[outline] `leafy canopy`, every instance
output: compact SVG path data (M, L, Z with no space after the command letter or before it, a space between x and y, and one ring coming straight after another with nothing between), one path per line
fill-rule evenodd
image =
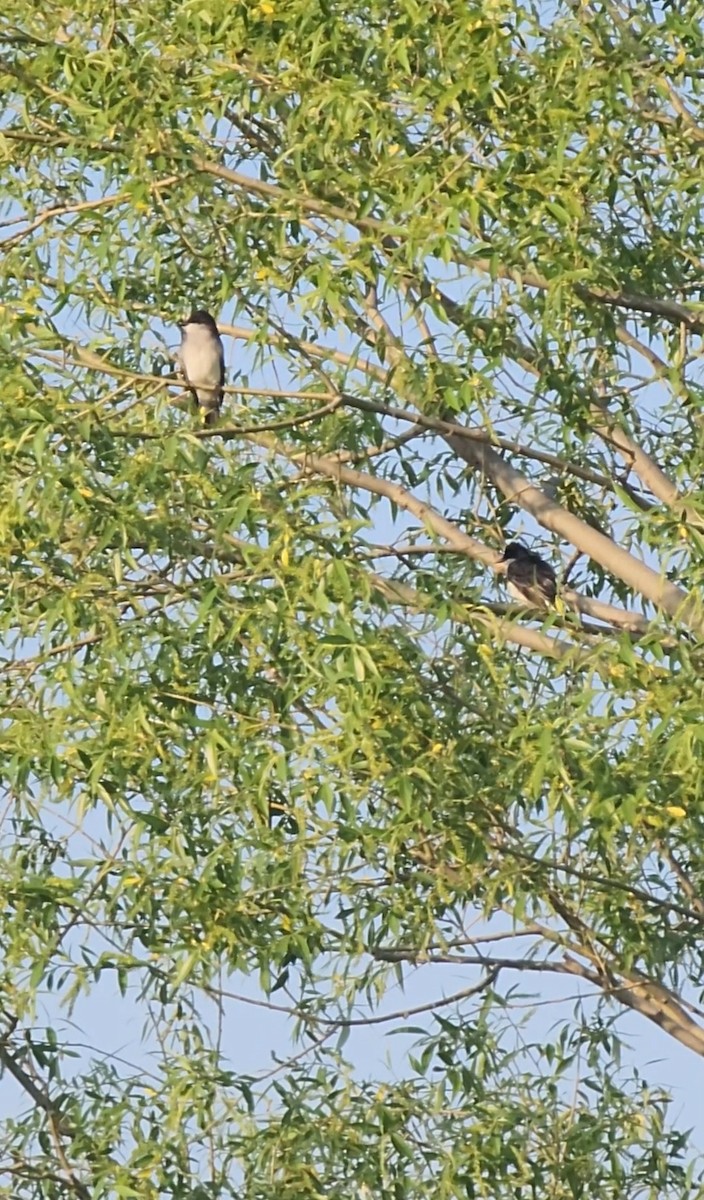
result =
M155 0L44 6L11 0L3 7L0 370L0 786L3 792L1 1058L12 1113L1 1130L3 1194L22 1200L101 1197L304 1200L308 1197L698 1197L703 1191L683 1116L672 1122L657 1073L620 1068L625 1013L644 1040L658 1029L693 1055L704 1055L702 1022L704 507L702 500L702 35L699 5L440 0ZM194 306L219 317L228 359L228 398L218 427L201 428L174 370L175 324ZM500 555L519 536L562 574L556 611L537 613L505 603ZM143 1031L122 1055L111 1032L136 1014ZM261 1039L259 1070L242 1069L237 1047ZM393 1033L391 1067L378 1066L383 1034ZM272 1064L270 1049L283 1029L290 1048ZM96 1043L77 1032L104 1013Z

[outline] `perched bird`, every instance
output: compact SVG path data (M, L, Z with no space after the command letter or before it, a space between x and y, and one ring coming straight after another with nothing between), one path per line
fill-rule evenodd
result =
M551 566L538 555L529 550L519 542L512 542L506 546L501 562L507 563L505 574L507 589L511 595L522 603L537 608L547 608L554 604L557 593L557 583L555 573Z
M205 425L215 424L222 403L225 374L223 345L214 319L206 310L196 310L180 325L182 340L179 355L182 370L196 404L203 415Z

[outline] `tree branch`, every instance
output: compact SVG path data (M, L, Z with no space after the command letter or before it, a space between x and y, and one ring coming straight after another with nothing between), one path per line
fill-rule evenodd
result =
M528 626L499 619L487 609L478 606L470 608L466 603L454 602L450 607L451 618L459 623L468 625L479 624L498 640L511 642L523 648L535 651L545 656L559 659L575 651L574 644L563 639L552 638ZM399 603L419 613L428 612L431 600L402 581L374 574L371 576L374 587L391 603Z
M493 956L434 953L419 949L371 947L367 950L376 961L395 963L406 961L419 965L439 963L481 967L488 969L575 975L591 983L606 996L637 1012L656 1024L676 1040L704 1057L704 1031L685 1011L675 996L660 984L633 971L626 980L604 977L603 973L587 967L566 951L561 961L509 958L502 958Z
M465 461L485 474L509 501L528 511L542 526L551 530L592 558L676 619L681 620L704 637L704 620L699 603L645 564L640 563L608 537L555 502L516 471L488 445L470 446L458 433L444 437L448 444ZM377 331L385 323L379 313L372 294L365 299L365 306ZM398 364L404 353L393 334L387 348L391 361Z
M133 197L127 192L121 192L110 196L47 208L38 214L22 229L0 242L0 248L6 251L20 242L48 221L64 216L97 209L113 207L120 204L132 201ZM168 188L179 182L181 175L172 175L149 184L149 190L155 192ZM16 223L25 218L14 218L12 224Z
M651 568L640 562L605 535L557 504L513 468L490 447L480 445L469 447L465 440L454 435L447 439L461 458L482 470L507 499L531 514L541 526L552 531L590 557L675 619L683 622L699 635L704 637L704 619L699 602Z
M222 164L198 156L193 159L196 170L230 183L243 190L322 217L327 220L339 221L374 235L397 237L406 241L406 230L384 221L369 217L364 217L333 204L298 192L294 194L277 185L262 181L233 170ZM704 330L704 322L700 315L680 304L639 293L608 288L592 287L576 284L573 291L582 299L609 307L622 308L648 315L658 316L675 325L683 324L697 332ZM492 277L511 279L522 286L544 291L549 289L550 281L536 270L505 266L485 258L458 254L457 261L470 268Z

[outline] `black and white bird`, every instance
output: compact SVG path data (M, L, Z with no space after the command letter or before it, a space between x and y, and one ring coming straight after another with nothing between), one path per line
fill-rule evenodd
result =
M198 408L203 415L204 423L209 426L215 423L222 403L225 374L223 345L214 319L206 310L195 310L180 326L182 337L179 358L184 376Z
M523 604L542 609L548 608L554 604L557 593L557 580L553 568L539 556L519 542L511 542L506 547L501 562L507 564L505 572L507 589L512 596Z

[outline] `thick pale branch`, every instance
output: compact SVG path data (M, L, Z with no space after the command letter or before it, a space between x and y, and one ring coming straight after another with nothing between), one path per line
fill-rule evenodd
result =
M450 434L444 439L465 461L480 469L509 500L528 511L540 524L561 536L667 612L704 633L704 618L694 600L650 568L639 562L609 538L556 503L512 468L503 458L487 445L471 446L458 434ZM372 299L368 297L365 306L377 331L385 324ZM403 353L395 339L389 346L391 361L398 361Z
M343 394L343 402L347 406L378 413L399 420L408 420L443 434L454 433L459 437L480 441L551 466L599 486L613 488L613 481L606 476L553 455L477 428L470 428L401 408ZM676 487L657 466L604 411L600 411L600 429L604 437L621 453L635 473L658 499L671 506L681 503ZM176 376L155 376L115 366L101 356L80 347L75 347L75 362L114 376L165 386L182 386L182 381ZM327 358L361 370L384 382L388 381L388 373L364 360L336 351L324 351L310 343L301 343L301 349L322 359ZM326 400L334 398L331 393L259 388L225 387L225 393L235 395ZM651 503L624 482L624 491L645 511ZM233 326L222 326L223 331L238 337L254 338L255 331ZM209 436L211 432L223 435L230 432L234 435L245 431L221 429L217 431L200 431L201 436ZM38 356L57 362L63 361L63 356L44 351ZM306 416L299 423L305 423L313 418Z
M700 603L647 565L640 562L610 539L553 501L512 467L491 448L485 445L468 445L466 440L453 436L447 439L459 456L481 470L503 494L510 503L514 503L528 512L545 528L557 534L674 618L683 622L704 637L704 621Z
M670 507L682 503L676 486L658 465L610 415L605 405L594 402L590 408L595 419L592 426L595 432L621 455L628 467L656 498ZM424 281L420 288L421 294L431 296L442 307L449 320L461 328L467 328L467 316L462 306L433 286ZM506 343L506 348L513 359L525 370L537 377L541 374L537 356L531 348L512 336ZM667 365L652 351L632 335L622 325L617 328L617 338L649 360L659 373L667 372ZM626 482L624 488L641 507L645 506ZM690 511L688 515L691 520L693 515Z
M345 393L343 398L346 406L387 416L393 419L411 422L444 435L452 434L474 441L478 441L552 467L556 470L613 491L614 482L610 477L589 468L580 466L558 456L492 433L477 427L464 426L456 422L433 417L397 406L380 403ZM651 502L626 484L624 489L645 512L652 507Z
M590 406L594 418L593 429L622 456L628 467L656 498L670 507L683 503L675 485L658 465L610 415L605 405L595 402ZM462 329L467 327L467 315L463 307L434 286L424 281L418 285L421 295L433 298L442 308L449 320ZM537 356L531 348L513 336L506 341L507 352L525 370L537 377L541 374ZM650 361L659 373L667 371L667 365L646 346L641 343L623 327L619 326L616 334L623 343L636 350ZM633 499L637 496L627 484L622 485ZM642 507L641 500L637 499L637 503Z
M667 506L673 508L684 504L675 485L661 469L652 457L642 450L638 445L610 414L605 406L594 405L592 409L593 421L592 427L599 436L616 450L628 466L648 490L659 500Z
M428 503L420 500L398 484L362 472L345 465L335 458L291 450L266 438L253 437L256 442L298 464L306 471L312 471L355 488L385 497L400 508L413 514L422 524L465 555L490 567L499 574L503 574L499 553L459 530L457 526L439 513ZM625 628L643 628L643 618L600 602L580 598L590 615L608 620Z
M629 972L625 981L614 981L606 985L567 954L564 960L566 971L594 981L610 996L650 1020L679 1042L704 1057L704 1030L686 1012L676 997L656 981L650 980L636 972Z
M566 604L582 614L618 627L633 633L644 634L650 629L650 622L642 614L623 609L595 598L582 595L573 589L566 588L561 591L561 595Z
M345 405L382 413L396 419L411 419L427 428L443 433L453 430L460 436L487 443L567 472L585 481L612 488L613 482L599 473L571 464L555 456L485 432L417 414L404 415L409 411L389 406L383 406L345 394ZM597 417L594 427L622 456L634 473L659 500L671 507L683 503L674 484L657 465L609 415L606 410L595 406L593 411ZM117 367L101 356L78 346L74 347L77 363L119 377L154 383L163 387L182 384L178 377L154 376ZM305 354L338 362L360 370L384 383L389 382L389 373L366 360L338 351L324 350L312 343L300 342L299 347ZM227 394L307 399L329 399L332 395L320 392L297 392L290 390L225 387ZM222 325L222 331L237 337L255 339L256 331L236 326ZM622 483L625 492L645 511L650 503L627 484ZM43 351L38 356L53 361L63 361L62 356ZM699 525L702 519L684 509L683 513ZM277 335L267 340L283 344L284 340ZM399 361L400 350L393 346L394 360Z
M432 531L469 557L488 566L495 566L499 559L497 552L476 539L464 533L453 523L439 513L428 503L419 499L398 484L362 472L340 463L333 457L287 450L277 445L276 452L301 465L304 470L323 475L351 487L383 496L404 511L412 513L421 524Z
M388 416L393 419L408 421L446 436L450 434L491 445L554 467L598 486L613 488L613 481L600 473L571 463L556 456L489 433L482 429L463 426L392 405L383 404L344 393L341 399L345 406ZM628 459L634 470L653 492L670 505L678 500L677 490L650 459L613 423L608 428L608 438ZM182 386L182 381L177 377L160 377L116 367L101 356L77 347L76 362L108 374L166 386ZM331 393L259 388L226 387L227 394L335 401L337 394ZM371 373L373 365L340 352L323 352L312 344L302 343L302 348L316 352L319 358L330 358ZM197 431L198 437L221 436L237 436L257 430L255 426L245 428L225 427ZM282 428L305 423L332 410L325 407L317 413L267 428ZM651 505L644 497L624 483L623 488L642 509L646 510ZM223 331L239 337L255 335L255 331L233 326L222 326ZM61 361L61 356L42 351L41 357ZM379 370L379 378L388 379L388 373Z
M633 472L657 499L671 507L682 503L675 485L653 460L604 409L594 406L595 423L593 427L621 456ZM489 444L552 467L598 486L613 489L613 480L607 476L534 447L475 428L468 428L435 418L414 413L413 418L419 425L442 432L450 432L450 426L462 436L485 441ZM391 372L357 355L322 347L313 343L299 342L301 350L308 355L357 369L384 384L390 384ZM381 413L397 419L411 419L407 410L389 405L381 405L369 400L345 396L345 403L351 406ZM220 326L224 332L242 340L253 341L258 335L257 331L245 326ZM645 512L653 504L625 481L618 481L627 495ZM519 345L520 361L528 369L532 366L525 356L531 353L527 347ZM268 343L284 346L286 341L277 334L267 336ZM445 298L452 310L460 307Z
M559 456L476 427L467 427L452 421L440 419L405 408L354 396L345 392L342 399L345 406L386 416L391 419L412 422L419 427L443 434L452 432L472 440L480 441L552 467L558 471L613 491L614 481L609 476L590 468L581 466ZM358 356L322 347L313 343L300 342L300 347L305 353L323 360L333 361L357 369L384 384L388 383L389 372ZM244 327L228 325L220 325L222 331L241 340L254 340L258 331ZM639 507L646 511L652 507L652 503L626 483L620 483L623 489ZM272 344L283 345L283 340L277 334L266 339ZM291 393L303 399L306 393ZM268 395L277 393L263 392Z
M579 612L616 627L630 632L635 640L650 631L651 626L647 619L643 616L591 598L582 596L571 589L566 589L560 593L566 604ZM420 554L457 554L462 553L452 546L437 545L428 547L415 546L394 548L388 546L380 554L372 550L369 554L370 558L393 556L401 560ZM524 606L513 604L482 602L482 610L486 609L498 616L518 616L525 615L526 610ZM603 626L589 625L582 623L579 628L584 632L602 636L606 631ZM671 645L678 644L672 640Z
M451 618L460 623L470 625L477 623L482 626L499 641L508 641L523 648L531 650L548 657L559 659L574 651L574 645L567 641L550 637L530 627L514 622L499 619L488 609L457 602L451 606ZM376 574L371 577L376 590L393 604L401 604L418 613L428 612L430 600L404 582Z

